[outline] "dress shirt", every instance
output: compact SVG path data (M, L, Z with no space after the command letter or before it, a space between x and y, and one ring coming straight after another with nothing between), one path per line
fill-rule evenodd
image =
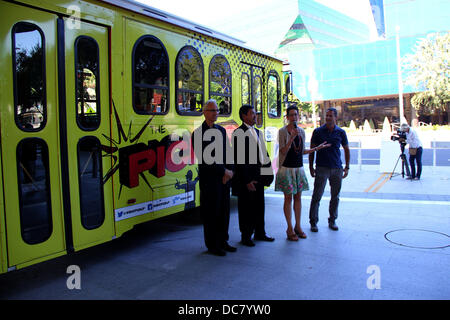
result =
M263 162L264 156L263 158L263 153L260 139L259 138L258 134L257 134L255 129L254 126L251 126L244 122L243 122L245 125L250 131L252 135L255 139L257 143L258 147L259 157L261 163Z
M422 142L421 142L417 133L414 129L410 128L409 131L410 132L406 132L406 136L407 140L406 141L409 145L410 148L417 148L422 147Z

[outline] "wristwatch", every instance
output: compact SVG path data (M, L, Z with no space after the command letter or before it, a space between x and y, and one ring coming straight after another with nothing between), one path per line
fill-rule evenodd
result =
M349 166L347 166L343 169L345 170L345 169L349 170L350 169Z

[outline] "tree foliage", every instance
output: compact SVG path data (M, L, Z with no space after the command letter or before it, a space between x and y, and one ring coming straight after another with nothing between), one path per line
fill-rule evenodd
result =
M41 46L37 45L30 50L22 49L16 53L16 69L18 93L17 98L18 105L22 106L22 113L34 107L39 107L42 103L44 96L43 65L43 51Z
M288 102L293 103L295 103L299 110L304 112L308 114L311 114L312 112L312 105L311 103L303 102L296 96L292 92L288 94Z
M411 101L415 109L426 109L430 114L435 110L447 110L450 102L450 69L449 65L450 57L450 32L444 34L434 33L419 41L414 48L414 53L404 57L403 66L407 72L406 84L414 86L418 92L414 96Z

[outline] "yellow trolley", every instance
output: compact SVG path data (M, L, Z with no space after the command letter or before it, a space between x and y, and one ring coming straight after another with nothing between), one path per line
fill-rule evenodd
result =
M9 1L0 0L0 123L1 127L0 188L0 274L115 239L137 224L199 206L199 197L196 165L173 161L171 154L181 152L183 134L190 132L202 122L201 107L208 98L216 99L220 110L219 122L230 132L239 125L238 108L245 103L254 104L258 115L258 127L264 130L270 154L276 155L275 137L277 129L283 125L282 100L285 90L282 78L282 60L248 49L241 41L134 1L91 1L31 0Z

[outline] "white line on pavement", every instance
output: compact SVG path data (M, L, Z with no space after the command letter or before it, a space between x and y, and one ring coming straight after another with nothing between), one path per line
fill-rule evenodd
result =
M407 204L430 205L441 205L450 206L450 201L441 201L419 200L410 200L388 199L379 199L363 198L359 198L339 197L340 201L347 202L353 202L376 203L380 203L403 204ZM284 194L270 194L266 193L264 197L279 198L284 198ZM312 200L311 199L312 196L302 196L302 199ZM330 200L330 197L324 196L321 198L324 200Z

